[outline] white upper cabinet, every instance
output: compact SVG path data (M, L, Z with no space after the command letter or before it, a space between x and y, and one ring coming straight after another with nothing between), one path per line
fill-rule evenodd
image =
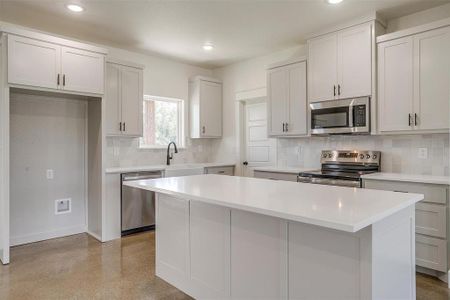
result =
M63 89L69 91L99 94L103 94L104 90L104 55L92 52L66 47L62 47L61 58L61 69L63 84Z
M308 74L309 102L313 102L364 96L368 96L372 95L373 55L372 47L375 42L372 32L375 25L375 22L371 22L330 33L308 40Z
M16 84L40 87L52 89L59 88L58 79L60 72L61 47L57 45L22 37L12 35L8 35L8 82L11 84Z
M411 120L413 88L413 45L411 36L405 38L387 42L378 45L378 85L379 91L378 95L379 111L379 131L399 131L410 130L412 125Z
M450 122L449 118L450 106L450 87L450 26L442 29L431 31L416 35L414 38L414 51L415 49L414 62L415 69L414 78L414 99L415 127L419 130L430 130L449 129Z
M33 33L24 31L20 31L20 36L12 33L8 33L8 51L7 55L8 65L8 84L32 87L40 89L64 90L72 93L91 94L104 94L104 58L106 51L100 48L92 46L37 33Z
M368 96L372 94L372 36L371 31L372 25L366 24L338 32L338 89L337 93L339 98L347 98L363 96Z
M220 138L222 135L222 84L219 80L203 77L195 77L190 82L190 126L191 138Z
M124 136L137 137L142 136L143 132L143 67L135 65L126 65L122 62L118 63L108 61L106 64L106 91L105 95L106 107L106 134L109 136Z
M378 45L378 70L379 74L378 83L379 105L379 132L448 132L450 124L449 114L450 108L450 91L449 87L450 77L450 26L436 29L427 28L420 32L420 28L409 31L402 37L402 32L381 36Z
M306 78L306 62L302 61L295 63L270 69L267 76L268 94L268 119L269 121L268 132L270 136L301 136L307 134L307 113Z
M337 34L331 34L312 39L308 41L308 64L309 74L308 78L309 88L309 96L310 102L331 100L335 98L337 91L337 67L338 63L337 48Z

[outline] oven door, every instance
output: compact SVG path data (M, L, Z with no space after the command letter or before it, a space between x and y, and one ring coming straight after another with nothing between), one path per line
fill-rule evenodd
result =
M336 134L345 134L358 133L360 134L369 133L370 116L369 105L369 97L361 97L363 98L347 99L312 103L310 104L311 112L311 134L315 135Z

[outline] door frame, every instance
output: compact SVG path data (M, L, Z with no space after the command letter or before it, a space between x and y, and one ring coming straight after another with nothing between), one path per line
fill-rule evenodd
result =
M240 176L244 176L244 169L242 163L246 158L246 123L246 117L245 104L250 103L267 102L267 87L261 87L255 89L247 90L236 93L235 109L236 121L236 138L237 152L238 162L236 165L235 173ZM275 157L277 157L277 148L276 150Z

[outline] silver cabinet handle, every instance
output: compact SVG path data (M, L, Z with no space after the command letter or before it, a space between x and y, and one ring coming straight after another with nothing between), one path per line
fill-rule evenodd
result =
M342 94L341 93L341 88L339 83L338 85L338 95Z
M126 129L126 124L127 123L123 122L123 130L125 133Z
M334 96L336 96L336 84L335 86L334 84L333 89Z
M66 76L67 75L63 74L63 86L65 86L66 82Z
M288 123L285 123L286 125L285 124L286 132L288 132Z
M411 126L412 122L411 120L412 118L411 114L408 114L408 126Z
M202 133L205 134L206 130L205 126L202 126Z
M119 122L119 131L122 131L122 122Z
M418 124L418 117L417 113L414 113L414 125L417 126Z
M57 84L59 87L60 83L60 74L57 74Z
M285 123L283 123L283 132L285 132Z

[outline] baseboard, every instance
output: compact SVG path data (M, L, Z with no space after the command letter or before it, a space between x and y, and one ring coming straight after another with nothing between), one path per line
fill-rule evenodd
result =
M100 236L88 230L85 232L91 236L101 242L103 242Z
M16 246L36 242L56 238L68 236L76 234L85 233L86 231L86 226L82 225L84 226L80 226L65 228L53 231L44 232L33 234L16 237L11 237L10 242L11 246Z

